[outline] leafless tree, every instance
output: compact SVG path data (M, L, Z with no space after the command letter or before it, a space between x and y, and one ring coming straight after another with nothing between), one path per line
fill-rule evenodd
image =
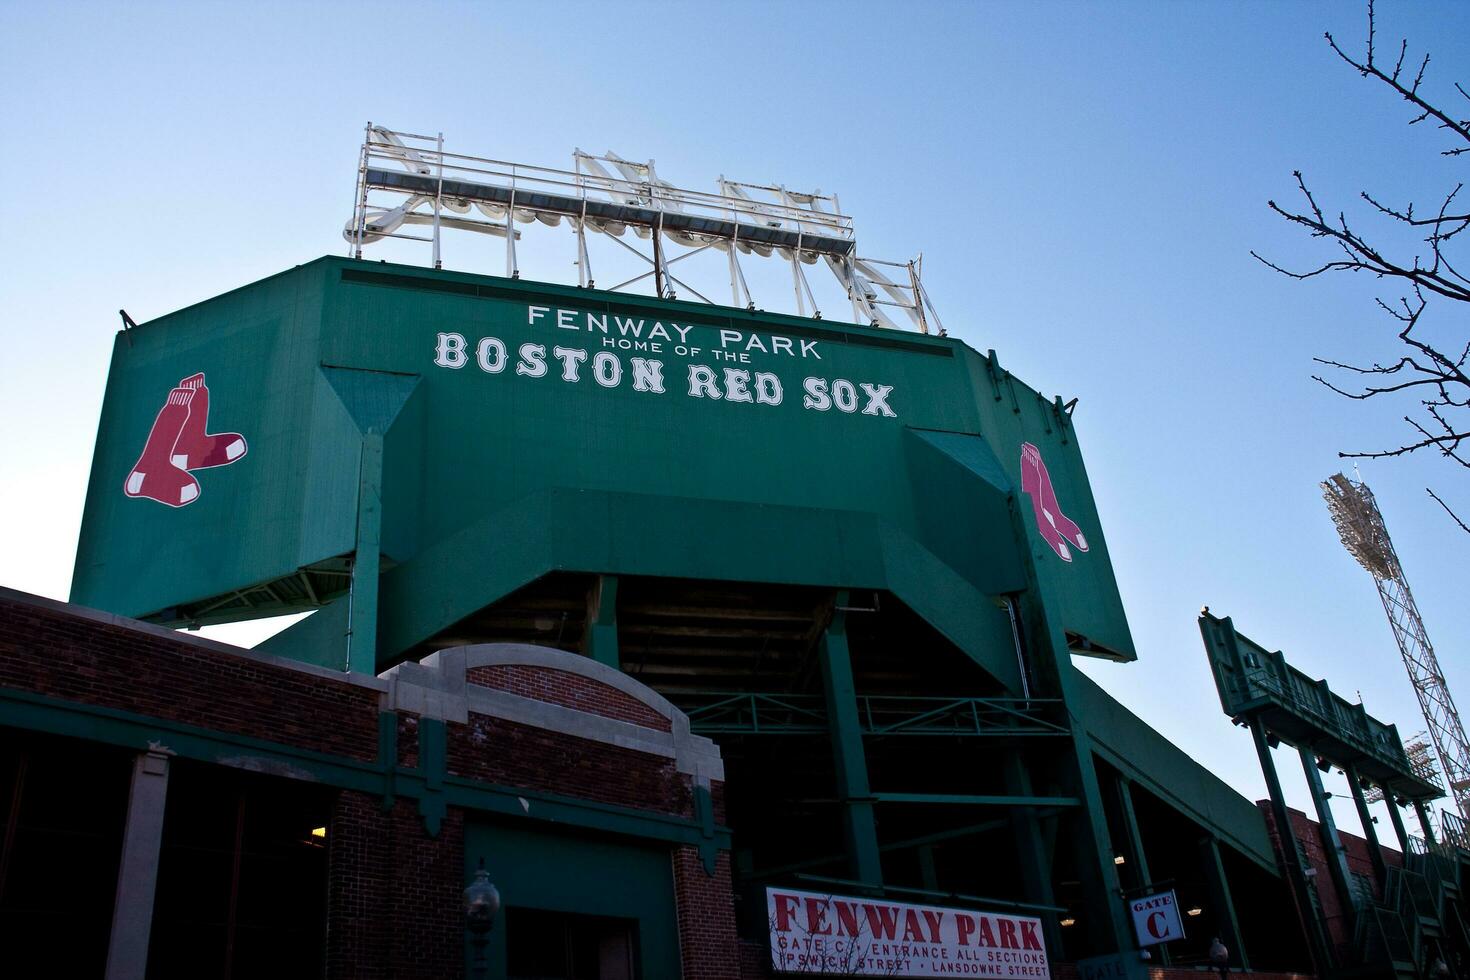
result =
M1456 250L1470 239L1458 237L1470 226L1470 195L1459 182L1425 213L1410 203L1397 207L1365 191L1360 194L1368 224L1350 223L1343 209L1332 215L1316 199L1300 171L1293 173L1301 199L1296 210L1270 200L1269 207L1284 219L1307 230L1311 237L1325 240L1333 257L1315 268L1293 271L1252 252L1267 267L1295 279L1308 279L1330 272L1367 273L1397 286L1397 298L1375 300L1390 319L1400 343L1396 358L1362 365L1315 357L1340 383L1316 375L1313 380L1354 401L1399 396L1419 402L1404 417L1413 435L1394 448L1338 453L1343 458L1394 458L1422 450L1435 451L1460 466L1470 468L1470 377L1467 373L1470 343L1433 341L1420 327L1428 309L1448 310L1458 338L1470 334L1464 327L1470 308L1470 281L1456 264ZM1334 53L1361 75L1410 103L1409 125L1430 124L1446 141L1439 154L1456 159L1470 150L1470 101L1470 90L1454 82L1453 105L1468 104L1454 111L1427 94L1425 81L1431 58L1411 59L1404 39L1389 68L1376 49L1374 4L1368 0L1366 53L1359 59L1347 53L1328 32L1324 37ZM1470 529L1432 489L1426 491L1467 534Z

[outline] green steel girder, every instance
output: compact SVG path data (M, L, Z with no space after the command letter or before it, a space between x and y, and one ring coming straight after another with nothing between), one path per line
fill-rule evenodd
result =
M1066 737L1070 732L1055 719L1062 716L1063 702L1057 699L908 697L903 696L858 696L857 701L859 725L863 736L928 735L983 737L1012 736ZM679 706L690 716L691 730L702 735L820 735L830 730L822 695L802 695L714 692L706 694L678 696Z
M1068 796L936 794L912 793L873 793L873 799L880 803L926 804L949 805L1019 807L1062 807L1073 808L1082 806L1081 798Z

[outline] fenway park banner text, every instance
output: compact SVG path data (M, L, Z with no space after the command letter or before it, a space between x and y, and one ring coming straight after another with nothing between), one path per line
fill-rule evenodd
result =
M1039 919L1026 917L773 888L767 889L772 962L777 972L812 975L831 974L871 976L1051 978Z

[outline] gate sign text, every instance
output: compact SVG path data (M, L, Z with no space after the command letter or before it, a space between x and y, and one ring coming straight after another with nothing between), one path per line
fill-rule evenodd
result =
M772 964L781 973L873 976L1051 978L1040 919L1027 917L773 888L767 890Z
M1171 891L1144 896L1129 900L1129 908L1137 937L1140 946L1148 946L1185 938L1175 893Z

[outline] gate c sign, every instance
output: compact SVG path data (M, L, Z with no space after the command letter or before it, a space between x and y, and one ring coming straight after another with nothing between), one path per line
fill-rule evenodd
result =
M1184 932L1179 913L1175 893L1171 891L1143 896L1129 900L1129 908L1140 947L1184 938Z

